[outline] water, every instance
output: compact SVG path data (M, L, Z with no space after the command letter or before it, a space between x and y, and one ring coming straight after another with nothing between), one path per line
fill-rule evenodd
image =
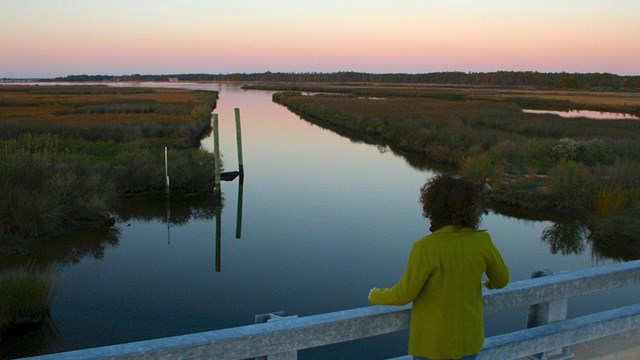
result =
M245 91L234 85L204 84L151 84L145 85L217 90L221 92L216 111L220 118L221 150L226 171L237 170L234 107L241 110L245 177L241 187L238 179L222 184L224 206L218 216L210 199L166 202L164 198L135 198L124 201L116 231L99 234L83 234L35 249L39 257L58 264L62 284L52 308L52 329L46 335L32 334L23 343L14 339L3 344L9 356L56 352L252 324L254 315L277 311L302 316L366 306L369 288L393 285L402 272L412 242L427 233L428 223L422 218L418 196L420 187L433 172L392 152L387 146L356 142L309 123L271 101L271 91ZM511 269L513 280L528 279L533 271L547 269L558 271L596 266L632 258L608 248L609 256L592 249L584 238L563 247L568 254L553 253L549 243L541 240L544 229L572 223L554 222L538 214L507 215L488 210L481 224L489 230ZM406 354L406 332L389 336L301 352L301 359L328 358L381 359ZM569 316L575 316L640 301L640 293L636 287L570 301ZM488 315L486 325L488 336L526 327L526 308ZM202 147L213 149L212 138L204 139Z
M587 110L571 110L565 111L543 110L533 110L523 109L523 112L527 113L540 114L553 114L558 115L562 117L569 118L576 118L581 117L593 119L606 120L640 120L640 118L634 115L625 113L604 112Z

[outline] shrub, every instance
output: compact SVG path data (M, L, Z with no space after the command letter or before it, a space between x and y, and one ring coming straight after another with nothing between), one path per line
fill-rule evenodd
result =
M619 159L609 166L598 166L593 169L599 180L600 186L621 186L627 188L633 188L638 187L638 179L640 179L640 160L623 159Z
M615 155L612 146L600 139L592 139L587 141L582 142L579 151L577 159L590 166L598 164L612 164L615 160Z
M469 156L465 157L460 163L461 174L466 178L476 183L482 184L488 179L493 184L497 178L499 174L494 166L493 161L488 152L484 152L474 157Z
M551 150L555 158L561 161L575 161L577 157L580 143L568 138L564 138L559 140L557 144L551 148Z
M590 188L593 181L590 170L584 164L571 161L559 163L556 167L551 170L547 181L549 189L551 195L555 197L559 200L560 207L566 209L573 209L586 210L589 199Z
M562 138L557 144L553 146L551 150L555 158L560 161L579 161L591 166L598 164L610 164L614 162L615 156L612 146L599 139L593 139L586 141L575 140L567 138Z

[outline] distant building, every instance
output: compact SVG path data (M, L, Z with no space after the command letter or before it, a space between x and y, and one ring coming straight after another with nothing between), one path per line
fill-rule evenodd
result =
M168 80L170 82L177 82L180 80L176 77L169 77Z

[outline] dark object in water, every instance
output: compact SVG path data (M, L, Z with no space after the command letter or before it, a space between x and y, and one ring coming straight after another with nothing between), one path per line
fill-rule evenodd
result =
M237 177L240 175L239 171L231 171L229 172L222 172L220 175L220 179L224 181L232 181Z

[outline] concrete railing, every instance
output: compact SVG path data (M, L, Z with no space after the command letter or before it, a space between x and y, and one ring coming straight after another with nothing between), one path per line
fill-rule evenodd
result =
M327 345L405 330L409 327L410 307L371 306L361 308L303 317L272 319L265 323L164 338L40 356L36 359L130 359L134 358L159 359L243 359L267 355L271 358L295 358L298 350ZM511 283L504 289L484 292L484 304L485 314L518 307L529 306L529 322L530 328L487 338L478 359L511 359L535 354L551 352L559 358L571 356L566 346L626 331L640 328L640 303L634 305L566 320L567 298L640 283L640 260L607 266L559 273Z

